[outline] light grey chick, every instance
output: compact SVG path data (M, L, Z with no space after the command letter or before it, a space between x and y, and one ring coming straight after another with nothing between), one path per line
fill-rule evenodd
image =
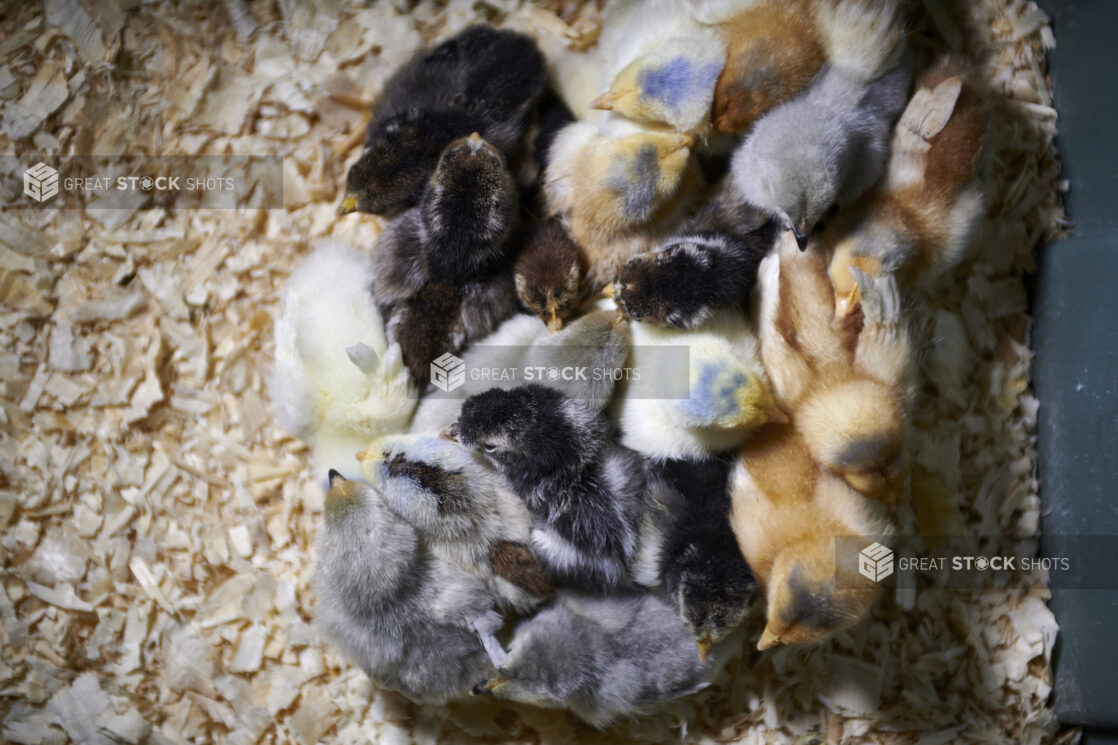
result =
M639 715L657 703L684 696L706 687L715 664L699 660L693 638L675 609L650 592L607 597L595 597L571 593L561 593L553 604L516 626L508 660L496 676L478 683L473 692L549 708L567 708L596 728L606 728L618 718Z
M529 547L532 518L519 498L504 483L498 474L478 461L475 455L459 444L441 438L406 435L389 435L378 439L359 457L365 477L383 493L389 507L417 530L425 544L437 556L469 572L485 584L500 607L523 613L532 609L554 589Z
M418 703L442 703L469 694L472 685L506 660L505 652L493 634L504 624L486 587L477 578L428 552L415 529L392 511L374 487L331 471L322 529L317 540L318 560L314 584L320 600L316 621L351 660L360 665L375 683L398 691Z
M840 209L853 203L879 180L884 170L892 127L905 104L911 77L910 62L907 56L874 81L867 82L836 67L827 65L818 73L807 90L789 102L775 108L760 119L735 154L731 164L733 184L745 200L772 215L787 230L791 230L802 250L821 220L835 207Z

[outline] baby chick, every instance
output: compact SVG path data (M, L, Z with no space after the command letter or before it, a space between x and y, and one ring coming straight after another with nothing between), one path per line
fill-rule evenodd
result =
M519 499L500 482L499 476L481 464L463 446L440 438L394 435L378 439L359 457L365 476L383 495L390 508L415 528L433 554L461 568L483 581L502 607L525 613L552 591L551 584L528 547L531 518Z
M893 532L880 504L862 496L838 478L819 468L795 427L788 425L769 425L753 435L745 445L731 476L731 523L742 552L766 596L766 626L757 647L762 650L780 644L804 644L818 642L857 623L868 614L881 588L836 565L836 536L884 536Z
M406 365L419 385L426 385L431 361L491 332L500 322L515 312L514 285L508 268L511 237L517 225L517 191L500 152L475 134L452 142L443 153L419 204L391 223L380 238L374 256L377 269L372 290L387 321L388 339L399 342Z
M605 592L630 584L629 563L637 553L645 482L644 462L638 454L609 442L606 417L583 403L571 399L556 390L533 383L508 390L493 389L465 400L457 423L448 430L447 435L487 454L524 502L533 518L532 549L549 574L559 582L590 591Z
M704 17L714 22L727 46L726 64L717 82L711 114L715 132L743 132L770 109L790 100L806 87L825 62L863 80L875 79L885 70L900 44L899 3L893 0L761 0L759 2L731 3L712 14L711 9L701 8Z
M635 371L615 398L613 409L621 431L621 443L647 456L660 459L698 459L737 448L755 428L769 421L786 421L786 417L776 406L757 352L757 341L740 311L726 310L718 313L702 327L687 332L635 322L631 324L632 344L628 367Z
M769 112L759 120L733 157L732 180L744 199L772 215L787 230L791 230L802 250L821 219L835 206L841 208L852 204L877 182L883 172L890 130L904 104L911 76L907 59L869 84L835 66L826 66L802 94Z
M639 127L604 112L594 121L578 121L564 128L555 138L543 185L549 214L559 216L566 221L571 236L582 250L586 268L585 291L590 293L607 285L627 258L651 249L678 230L702 192L704 181L690 149L695 140L691 135Z
M835 313L842 317L857 310L860 294L852 267L874 277L893 273L904 286L925 287L959 262L975 225L983 210L983 187L979 172L989 108L962 61L946 56L917 80L916 91L896 126L885 177L880 186L823 234L824 244L833 248L830 275L835 292Z
M395 689L417 702L441 703L468 694L473 684L505 661L505 654L493 633L503 625L488 591L479 579L427 552L414 527L395 514L371 486L331 471L322 528L317 541L318 560L314 584L320 601L316 620L334 642L378 684Z
M274 326L275 360L269 387L276 417L287 429L311 445L318 478L325 484L328 468L337 467L350 476L359 475L352 454L378 435L405 430L417 403L416 388L404 364L399 345L387 340L381 317L369 291L375 273L369 256L338 241L322 241L285 282Z
M743 236L713 231L680 234L655 250L632 258L621 268L612 287L613 296L620 310L632 319L658 325L687 329L695 328L708 320L716 310L735 307L744 309L755 283L757 268L761 260L771 247L776 233L776 223L769 221L756 230Z
M826 257L820 252L800 253L786 240L779 253L765 259L759 271L760 300L758 309L761 355L772 380L777 402L790 413L811 454L818 462L864 494L889 501L903 476L905 410L911 394L911 341L894 278L888 276L874 280L863 274L864 321L860 329L849 319L835 319L831 311L833 295L826 273Z
M657 703L691 694L707 686L714 664L698 659L690 635L674 609L653 594L645 592L598 598L564 592L553 604L517 625L510 647L509 662L493 677L476 684L474 692L548 708L567 708L594 727L604 729L620 717L638 716Z
M476 131L510 158L518 148L529 113L546 88L546 76L543 60L533 40L521 34L476 25L433 48L418 54L386 83L368 130L365 151L348 172L346 191L338 213L358 211L393 216L417 203L447 144Z
M514 272L517 294L524 307L541 318L552 333L560 330L576 309L580 298L581 282L584 270L578 248L558 219L552 219L540 225L520 253L514 265Z
M739 548L729 521L730 503L728 480L731 462L726 456L699 461L673 460L652 463L652 475L666 486L661 498L667 511L660 550L660 572L665 593L676 604L685 623L697 641L700 658L706 660L712 646L723 639L744 620L757 593L757 583Z

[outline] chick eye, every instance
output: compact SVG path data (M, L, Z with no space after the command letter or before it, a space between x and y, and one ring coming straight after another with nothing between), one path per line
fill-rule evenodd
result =
M498 451L498 446L490 444L486 444L482 447L486 453L494 453Z

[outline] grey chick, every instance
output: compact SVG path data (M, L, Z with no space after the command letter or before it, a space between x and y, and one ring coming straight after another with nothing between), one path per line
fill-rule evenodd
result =
M443 153L419 204L392 222L381 237L374 253L375 274L373 291L390 340L400 344L405 364L421 387L428 381L429 363L442 354L458 352L465 344L485 336L516 311L516 296L510 267L512 239L517 228L518 192L500 152L475 134L452 142Z
M381 94L368 130L365 150L347 174L346 192L338 213L358 211L393 216L416 204L445 147L452 141L476 131L510 158L517 154L532 109L545 92L546 76L542 57L533 40L523 34L476 25L429 50L420 53L391 77Z
M631 584L629 565L638 553L645 489L645 465L638 453L611 442L604 414L551 388L533 383L508 390L493 389L466 399L457 422L446 433L469 447L486 452L533 515L532 550L555 581L589 591L606 592Z
M528 546L532 519L519 499L502 482L499 475L479 462L472 453L459 444L443 439L408 435L389 435L378 439L359 457L365 475L383 494L390 507L417 530L433 553L484 581L502 608L522 613L533 609L554 588Z
M379 685L395 689L417 702L444 702L468 694L472 685L504 661L506 655L493 634L504 624L487 589L477 578L429 553L414 528L391 510L377 491L363 482L346 479L331 470L322 529L317 540L318 562L314 583L320 602L316 620L332 640Z
M548 708L567 708L594 727L605 729L618 718L641 715L652 705L693 693L707 686L713 664L701 661L695 653L692 638L675 610L652 593L645 592L604 598L562 593L553 604L516 626L507 663L495 676L476 684L474 692Z
M706 660L711 648L727 636L744 621L757 595L758 585L751 569L744 559L729 521L730 508L729 477L732 462L728 456L718 456L703 460L674 459L655 462L651 465L652 478L658 481L658 493L665 509L659 558L663 589L669 601L675 604L685 624L697 642L700 658Z
M759 120L733 157L731 168L734 185L745 200L771 214L785 230L792 230L802 250L821 220L835 207L840 209L852 204L878 181L883 173L892 127L905 104L912 74L907 57L874 81L867 82L834 66L824 66L807 89L794 99L771 110Z

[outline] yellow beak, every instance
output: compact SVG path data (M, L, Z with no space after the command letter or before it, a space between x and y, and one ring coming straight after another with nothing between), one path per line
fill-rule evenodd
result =
M552 310L550 313L550 318L546 324L547 328L550 333L555 333L561 330L564 324L563 320L557 315L556 311Z
M790 420L789 416L782 410L776 406L772 406L768 411L766 415L768 423L788 424Z
M852 314L858 309L860 302L860 298L859 287L855 284L846 296L836 298L835 316L840 319L845 318Z
M762 651L781 644L779 637L766 627L757 645L757 650Z
M616 102L621 96L620 94L612 91L607 91L596 98L590 103L590 107L594 109L607 110L611 110Z
M337 210L337 216L342 216L357 211L357 198L355 195L347 193L340 204Z
M702 662L706 662L708 660L713 641L708 637L703 637L697 641L699 658Z

